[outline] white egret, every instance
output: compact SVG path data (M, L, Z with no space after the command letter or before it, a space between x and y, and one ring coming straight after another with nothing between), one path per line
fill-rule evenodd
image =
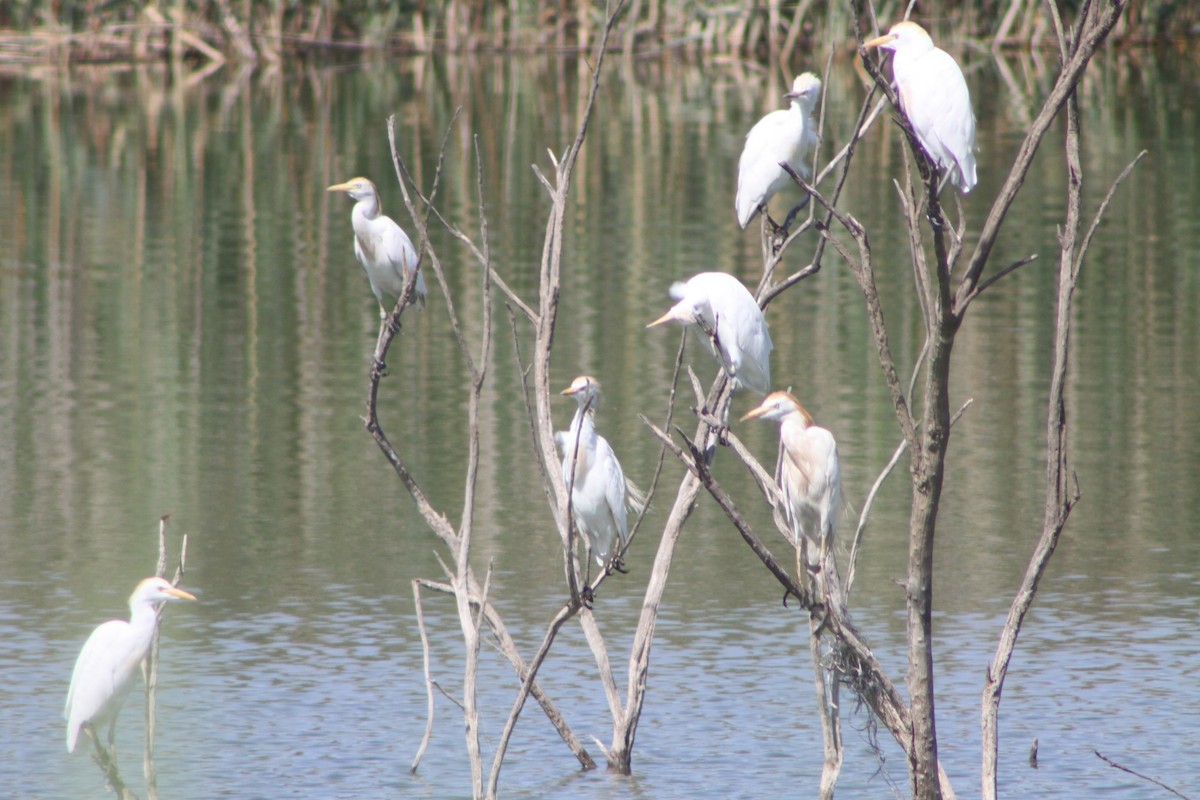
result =
M754 214L761 209L765 214L767 204L777 192L792 183L792 177L782 168L781 163L788 163L802 178L811 179L810 155L820 140L813 112L821 91L821 81L814 73L806 72L795 78L791 91L783 95L790 100L790 108L773 111L758 121L748 133L738 166L738 181L735 208L739 225L744 229ZM768 214L767 219L777 228Z
M799 546L803 545L807 567L814 572L818 571L834 542L836 521L841 505L841 476L836 441L830 431L816 425L808 411L789 392L777 391L767 396L761 405L744 415L742 420L761 419L778 422L782 452L777 478L784 506L784 514Z
M653 327L673 320L697 327L709 349L720 362L737 386L743 386L763 395L770 390L770 356L773 346L764 316L753 296L739 280L727 273L706 272L694 276L686 282L677 282L670 287L670 296L679 301L662 316L646 327Z
M416 268L418 257L411 239L393 219L381 213L379 196L373 181L363 177L356 177L346 182L329 186L327 192L344 192L356 201L351 217L355 238L354 250L357 259L367 274L371 288L379 304L381 319L387 319L390 310L384 304L385 295L398 299L402 294L410 272ZM414 300L419 307L424 307L427 291L423 274L418 271L414 291Z
M901 21L892 26L888 33L864 43L866 48L877 47L894 52L892 69L901 107L908 118L920 143L932 160L965 195L976 185L975 138L975 120L968 88L962 72L952 56L935 46L929 34L919 25L910 21Z
M173 586L163 578L153 577L140 581L129 599L130 621L112 620L97 627L86 641L75 664L64 710L64 717L67 721L67 750L73 753L79 734L86 727L91 728L94 737L98 737L97 728L106 722L109 726L108 739L111 747L117 716L134 683L134 679L149 650L158 621L158 608L163 602L196 599L193 595Z
M555 440L563 455L562 467L565 481L570 491L573 516L578 530L585 538L589 552L599 566L606 569L620 569L619 551L628 544L627 507L639 513L646 499L625 477L621 466L609 442L596 432L594 416L601 390L600 384L594 377L578 376L561 394L575 398L578 405L568 431L555 433Z

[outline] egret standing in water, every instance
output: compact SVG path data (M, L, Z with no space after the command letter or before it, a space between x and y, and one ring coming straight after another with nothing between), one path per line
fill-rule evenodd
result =
M794 181L780 164L786 163L805 180L811 179L810 155L820 140L813 112L821 91L821 81L815 74L807 72L795 78L791 91L783 95L790 100L790 108L773 111L758 121L748 133L738 166L738 181L735 209L740 227L744 229L755 213L762 209L765 215L767 204L776 193ZM778 227L768 214L767 219L774 229Z
M418 256L411 240L395 221L382 213L378 193L373 182L366 178L356 177L344 183L328 186L327 192L344 192L356 201L351 217L355 238L354 248L356 257L366 272L373 292L379 304L381 319L386 319L390 312L385 306L385 295L399 299L402 294L410 273L417 268ZM414 299L419 308L425 306L427 290L423 274L417 271Z
M158 622L158 608L165 602L196 599L193 595L173 586L163 578L153 577L140 581L129 599L130 621L112 620L97 627L88 638L77 659L72 676L64 710L64 717L67 721L67 750L74 752L80 732L87 728L99 748L97 727L108 723L108 742L111 749L114 740L116 718L133 685L135 677L148 653Z
M662 316L647 326L651 328L674 320L698 328L707 346L738 386L743 386L763 395L770 391L770 356L773 346L763 313L752 295L740 281L731 275L718 272L705 272L694 276L686 282L677 282L670 287L670 296L678 302Z
M591 376L579 376L560 394L575 398L578 405L568 431L555 433L555 440L563 455L562 468L565 482L570 492L573 515L577 528L586 540L589 553L599 566L607 570L622 568L619 553L628 543L627 507L640 514L646 499L634 486L626 481L621 465L607 440L595 431L595 410L601 391L600 383Z
M886 34L866 42L865 48L877 47L894 52L892 70L900 104L924 150L934 163L963 194L969 193L976 183L975 140L975 121L968 88L962 72L952 56L935 46L929 34L919 25L909 20L894 24Z
M745 415L742 420L760 419L778 422L782 453L777 473L777 479L784 506L784 514L799 547L803 548L806 565L811 572L818 573L834 543L836 519L841 507L841 475L836 443L831 431L816 425L808 411L789 392L777 391L767 396L762 404Z

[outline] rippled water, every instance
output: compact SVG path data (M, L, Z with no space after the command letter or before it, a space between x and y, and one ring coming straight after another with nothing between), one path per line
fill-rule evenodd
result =
M423 184L432 179L437 145L456 106L464 107L442 189L447 208L467 227L475 192L467 132L478 132L497 265L519 292L533 292L547 202L528 167L567 141L580 71L572 65L536 61L424 63L207 82L176 92L162 73L43 72L0 80L0 127L8 155L0 170L0 445L12 456L0 465L0 780L14 797L104 797L102 778L86 756L67 757L60 711L75 654L95 623L121 613L128 591L155 563L157 517L171 511L171 539L189 533L189 586L202 602L170 607L164 627L156 757L162 798L467 797L470 791L460 713L441 696L431 745L416 776L407 771L424 729L425 697L411 580L440 577L436 546L360 423L377 311L350 251L348 203L321 190L356 173L375 176L396 213L383 118L398 111L401 139ZM1192 70L1176 58L1110 58L1085 91L1090 198L1143 146L1153 154L1117 197L1080 284L1070 395L1075 464L1083 493L1017 648L1001 711L1001 796L1145 798L1152 787L1101 762L1094 750L1193 795L1200 793L1197 598L1200 443L1200 231L1193 218L1199 174ZM647 481L657 452L635 415L661 416L678 335L642 328L665 308L669 282L715 265L755 280L759 244L732 224L732 172L743 131L783 90L755 73L645 63L608 87L578 175L555 369L564 387L577 372L597 373L607 390L599 421L635 480ZM762 798L812 795L821 766L806 626L707 500L687 525L659 622L631 777L582 772L535 706L526 706L501 778L504 797ZM1002 257L1042 256L979 301L955 351L958 395L976 402L957 428L938 545L937 678L941 755L961 797L978 793L980 692L999 629L1041 520L1042 450L1054 228L1062 210L1057 157L1047 147L1014 215ZM770 308L777 380L790 384L839 439L851 518L899 439L851 275L834 261ZM505 320L486 393L476 569L495 563L494 598L523 650L532 652L564 594L559 550L530 458ZM465 368L450 343L443 301L437 299L407 326L384 387L384 421L437 505L456 520L461 496ZM907 489L902 466L881 494L860 559L853 617L899 684L905 668L903 594ZM892 188L900 158L879 131L866 141L846 205L872 225L897 356L910 364L920 345ZM612 722L579 626L565 628L540 680L598 760ZM677 469L667 469L664 492L628 558L632 573L605 583L596 609L619 678ZM906 768L900 750L843 696L847 751L840 796L905 796ZM965 210L975 225L1023 128L1022 103L986 64L980 71L981 183ZM451 695L461 688L461 641L451 603L425 596L435 676ZM485 754L490 755L517 687L508 663L485 645L480 682ZM858 90L847 64L831 77L826 141L844 138ZM141 702L133 697L117 733L125 775L140 794ZM452 292L474 332L473 262L460 252L447 265ZM758 526L769 525L751 481L727 459L717 472ZM738 431L766 459L775 447L769 425ZM1040 765L1027 764L1036 737Z

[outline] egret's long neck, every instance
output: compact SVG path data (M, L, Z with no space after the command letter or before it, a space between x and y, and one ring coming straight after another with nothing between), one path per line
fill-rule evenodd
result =
M593 412L589 403L581 403L578 407L562 445L564 458L563 465L564 477L569 487L573 484L571 477L573 473L576 482L584 481L590 467L588 454L594 450L596 437Z
M148 647L158 621L158 611L155 603L145 602L138 602L130 604L130 628L143 642L142 647Z
M571 423L569 433L570 440L567 444L569 449L573 449L577 437L578 438L581 450L596 437L594 418L594 403L583 402L579 405Z
M785 441L792 437L798 436L804 433L810 425L809 421L802 413L792 410L780 421L781 436Z
M358 200L354 208L353 214L360 216L365 220L372 220L379 216L381 210L378 195L372 192L371 194Z
M900 62L902 66L912 64L935 49L932 40L925 39L918 42L914 42L905 47L896 50L893 62L893 70L895 62Z

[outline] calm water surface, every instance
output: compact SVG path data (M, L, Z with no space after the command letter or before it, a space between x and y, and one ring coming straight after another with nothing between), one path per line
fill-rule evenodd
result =
M155 70L39 70L0 79L0 539L0 780L13 797L105 797L101 776L87 757L66 755L60 710L76 652L95 623L119 614L135 581L154 570L159 515L190 537L187 584L203 602L170 608L164 628L156 762L162 798L468 797L461 717L445 698L422 770L407 773L424 727L425 700L411 579L440 576L436 544L360 423L376 307L352 255L348 200L323 188L361 173L379 182L387 210L402 218L384 120L395 112L399 144L423 187L432 184L439 145L457 107L440 193L445 214L477 236L475 150L477 146L496 264L518 292L534 297L547 200L531 169L571 140L586 68L571 61L409 61L188 80ZM1083 493L1020 642L1001 708L1003 796L1147 798L1151 787L1103 764L1093 749L1195 796L1200 790L1198 467L1200 463L1200 172L1195 65L1176 55L1105 56L1083 89L1090 206L1140 148L1152 153L1121 191L1096 239L1078 295L1069 396L1075 465ZM657 451L635 415L662 417L678 333L642 329L667 307L666 286L703 269L730 270L752 284L761 270L757 238L733 223L734 168L745 129L779 101L786 80L737 65L614 64L576 177L555 361L557 382L591 371L607 386L600 422L634 479L648 481ZM811 796L821 764L804 625L711 503L704 500L686 528L659 625L632 777L582 772L536 709L522 717L501 781L505 797L663 798ZM978 699L998 631L1042 519L1042 447L1063 159L1048 140L993 262L1041 256L978 301L956 351L957 398L976 402L956 429L938 550L938 723L945 763L962 797L978 793ZM833 257L821 272L770 306L776 383L790 385L840 441L850 521L899 438L851 274ZM524 650L531 653L564 595L560 553L528 447L506 319L501 318L485 405L476 566L495 563L494 598ZM382 395L382 419L436 505L457 520L463 474L466 369L453 346L443 299L433 296L427 311L409 319ZM885 125L866 139L844 206L871 227L894 350L910 366L921 344L903 235L891 183L903 164ZM902 590L908 491L902 467L881 494L860 560L853 615L898 683L905 663ZM963 207L974 231L1048 79L1036 61L982 62L971 75L980 128L980 185ZM620 676L678 467L667 468L664 491L628 558L632 573L605 584L596 610ZM607 708L581 631L568 626L541 678L581 738L612 736ZM871 798L905 794L901 751L846 702L847 758L839 795ZM452 605L434 596L424 601L437 679L452 693L461 687L460 634ZM485 751L491 752L517 685L506 662L485 647L481 683ZM824 157L846 140L862 91L849 64L829 76ZM477 269L467 254L438 232L451 290L470 333L478 334ZM140 794L141 702L136 696L120 719L124 775ZM726 457L717 472L760 527L769 524L751 481ZM774 430L764 424L740 432L765 459L773 452ZM1041 743L1038 770L1025 759L1034 737ZM792 267L801 266L812 245L793 249Z

